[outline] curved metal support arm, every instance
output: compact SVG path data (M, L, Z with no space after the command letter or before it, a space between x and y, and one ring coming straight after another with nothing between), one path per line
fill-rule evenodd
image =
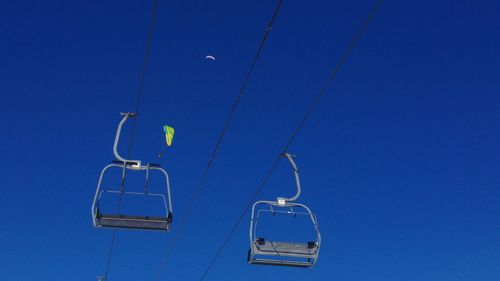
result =
M128 160L122 157L118 152L118 145L121 133L121 130L124 124L130 116L131 118L135 117L135 113L129 112L125 112L127 113L120 113L123 117L119 124L116 132L114 144L113 149L114 156L115 156L117 160L124 162L134 162L138 164L134 165L135 166L140 166L142 161L138 160Z
M301 187L299 175L297 167L293 158L295 158L295 156L288 153L283 153L282 156L286 157L289 161L294 171L294 173L297 189L295 196L294 196L290 198L278 198L278 202L281 203L290 202L294 201L298 199L301 193Z

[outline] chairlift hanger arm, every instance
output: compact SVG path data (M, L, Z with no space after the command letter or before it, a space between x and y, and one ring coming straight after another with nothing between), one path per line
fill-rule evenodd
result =
M284 152L283 154L282 152L282 156L287 158L289 161L293 169L296 183L297 190L295 196L294 196L290 198L278 198L278 201L283 200L287 202L289 202L294 201L298 199L301 193L301 187L299 175L297 166L296 165L294 159L296 156L289 153Z
M128 160L122 157L118 152L118 145L121 133L121 130L124 124L128 119L130 117L135 118L136 114L132 112L128 112L124 113L120 113L123 117L119 124L116 132L114 144L113 149L114 156L120 161L124 162L125 163L132 163L136 164L133 166L140 166L142 161L138 160Z

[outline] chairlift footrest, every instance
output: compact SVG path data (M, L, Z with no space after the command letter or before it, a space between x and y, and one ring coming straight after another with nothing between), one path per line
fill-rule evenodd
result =
M314 258L316 254L318 249L317 244L313 242L303 243L278 242L263 240L265 239L261 238L256 240L253 244L254 252L257 254L276 256L284 256L304 258Z
M120 228L135 229L150 230L169 231L171 219L167 217L157 217L139 216L117 215L99 214L96 218L96 227L113 228Z
M303 262L295 261L281 260L261 259L255 259L251 260L248 260L249 264L263 265L282 266L295 267L308 268L313 266L314 264L311 262Z

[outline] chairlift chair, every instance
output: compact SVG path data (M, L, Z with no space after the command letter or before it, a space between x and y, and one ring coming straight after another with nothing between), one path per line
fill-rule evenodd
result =
M143 165L140 160L127 160L120 156L117 149L122 127L127 120L135 117L135 113L121 113L122 119L119 124L116 133L113 149L114 154L117 160L112 161L112 163L105 166L101 172L98 182L96 192L94 197L91 211L94 225L97 228L122 228L127 229L150 230L169 231L172 220L172 206L170 192L169 177L167 172L158 164L147 164ZM115 214L111 213L102 213L100 210L102 195L105 193L120 195L145 196L151 198L159 198L163 201L164 215L156 216ZM132 172L140 172L145 173L144 191L140 192L126 191L124 186L126 173L127 171ZM105 189L102 188L104 175L113 169L121 169L121 182L119 190ZM166 188L164 193L152 193L148 191L148 187L150 176L153 172L162 175L165 179L165 184Z
M297 189L296 195L291 198L286 198L278 197L276 201L258 201L253 204L251 216L250 229L250 249L248 253L248 263L253 264L283 266L302 267L308 268L312 266L316 263L319 253L321 242L321 238L316 217L306 205L293 202L300 196L301 190L300 181L297 168L293 159L293 155L284 152L283 156L289 160L294 171ZM300 215L308 217L312 223L313 229L316 235L316 241L300 242L272 241L257 236L257 228L259 219L262 214L271 212L273 214L280 213L295 216Z

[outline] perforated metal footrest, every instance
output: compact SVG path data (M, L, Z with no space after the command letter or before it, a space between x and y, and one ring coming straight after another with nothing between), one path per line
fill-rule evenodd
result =
M169 231L171 221L171 217L159 217L139 216L119 215L99 214L96 218L96 225L97 227L137 229L165 231Z
M273 265L280 266L307 267L313 266L316 260L318 252L318 248L317 244L313 242L303 243L282 242L268 241L262 238L259 238L252 242L252 248L249 253L248 261L250 264Z
M288 266L297 267L308 268L314 265L310 262L291 261L285 260L281 260L261 259L254 259L249 261L250 264L264 265L283 266Z
M314 243L300 243L280 242L268 241L260 239L253 243L254 251L257 254L267 255L282 256L296 257L303 258L314 258L317 251L317 245Z

